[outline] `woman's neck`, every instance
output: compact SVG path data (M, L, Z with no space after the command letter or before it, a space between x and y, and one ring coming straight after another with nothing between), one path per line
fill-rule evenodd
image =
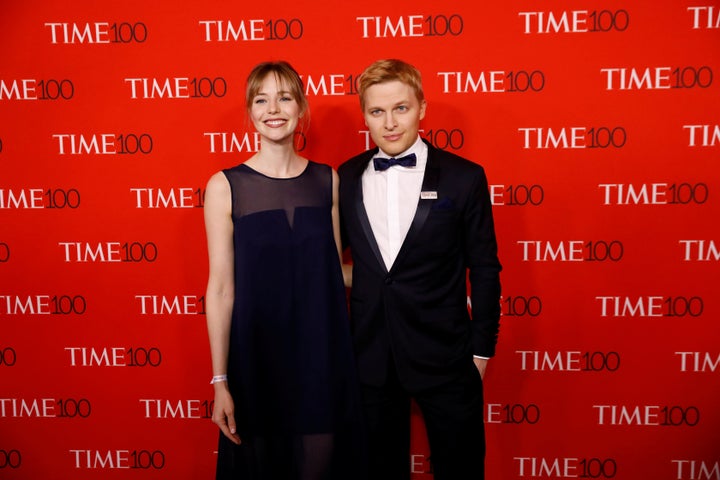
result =
M270 142L262 142L260 150L245 162L252 168L268 176L280 178L290 178L299 175L304 169L307 163L307 160L299 156L291 145L285 144L274 144Z

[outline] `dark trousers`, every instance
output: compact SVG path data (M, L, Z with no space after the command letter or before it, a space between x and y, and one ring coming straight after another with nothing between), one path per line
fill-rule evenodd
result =
M411 399L415 400L422 412L427 432L430 449L430 458L435 480L484 480L485 443L483 417L483 394L480 376L472 363L460 380L419 392L410 393L404 389L394 374L390 375L386 384L380 387L363 386L363 399L369 438L369 478L376 480L410 480L410 411Z

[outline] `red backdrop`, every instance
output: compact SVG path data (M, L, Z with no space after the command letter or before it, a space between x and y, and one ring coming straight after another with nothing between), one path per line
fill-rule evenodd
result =
M212 396L203 300L207 271L202 205L204 183L215 171L241 162L257 149L257 141L244 117L243 81L255 62L287 58L305 78L313 116L302 154L334 166L371 145L359 111L355 80L365 66L378 58L399 57L422 69L429 106L422 133L430 142L485 165L491 186L503 272L502 324L499 346L486 377L487 478L720 479L720 332L719 268L720 256L720 4L715 0L647 2L614 1L414 2L256 2L39 1L3 2L0 15L0 479L210 478L214 472L216 429L209 420ZM413 479L429 479L431 470L421 417L413 417Z

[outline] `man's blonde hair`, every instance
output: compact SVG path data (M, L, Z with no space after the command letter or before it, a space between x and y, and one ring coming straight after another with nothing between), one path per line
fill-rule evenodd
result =
M368 88L377 84L393 81L399 81L411 87L414 91L419 102L424 102L424 96L421 75L418 69L409 63L395 59L383 59L375 62L367 67L360 76L358 82L358 91L361 109L364 111L365 107L365 93Z

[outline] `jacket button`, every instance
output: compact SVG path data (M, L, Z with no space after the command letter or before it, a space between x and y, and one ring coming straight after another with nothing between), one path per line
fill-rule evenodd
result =
M385 280L385 284L387 285L391 285L393 283L393 279L390 277L386 277Z

